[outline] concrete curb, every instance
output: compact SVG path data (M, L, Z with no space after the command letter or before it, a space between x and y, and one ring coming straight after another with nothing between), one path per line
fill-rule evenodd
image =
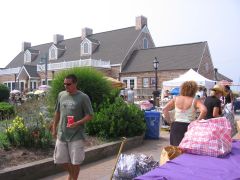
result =
M53 163L53 158L48 158L42 160L13 167L7 168L0 170L0 179L15 180L34 180L40 178L41 178L55 174L63 171L63 169ZM107 157L109 156L116 155L118 152L122 141L117 141L115 142L107 143L102 145L96 146L86 149L85 154L85 159L83 163L83 164L87 164ZM144 136L137 136L132 138L128 138L124 146L123 151L136 147L142 144Z

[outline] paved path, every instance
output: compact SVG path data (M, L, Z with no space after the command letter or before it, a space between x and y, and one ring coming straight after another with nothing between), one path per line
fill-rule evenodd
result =
M82 166L81 169L78 180L109 180L111 176L116 159L116 156L111 156L99 161L85 165ZM163 131L163 129L160 133L160 139L158 140L144 140L143 145L140 146L136 148L123 152L128 154L132 153L136 154L137 153L142 153L148 156L153 156L154 160L159 161L160 153L163 147L169 144L169 132L167 131ZM67 178L67 174L68 173L64 172L58 174L41 179L42 180L66 180Z

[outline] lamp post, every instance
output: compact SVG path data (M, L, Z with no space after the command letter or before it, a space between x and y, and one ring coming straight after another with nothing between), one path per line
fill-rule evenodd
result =
M41 57L41 61L40 62L41 64L45 64L45 85L48 85L47 79L48 81L48 56L46 53L45 57Z
M153 65L155 72L155 90L153 92L154 102L154 106L158 106L159 102L158 104L158 100L157 97L159 97L159 91L157 90L158 86L157 88L158 84L158 81L157 72L159 65L159 60L158 62L157 57L155 57L153 61Z

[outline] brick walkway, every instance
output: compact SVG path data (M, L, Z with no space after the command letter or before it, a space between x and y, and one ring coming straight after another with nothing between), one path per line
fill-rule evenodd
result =
M109 180L111 176L116 159L116 156L111 156L99 161L85 165L82 166L78 180ZM169 132L167 131L163 131L163 129L160 133L160 139L158 140L144 140L144 141L143 145L125 152L123 152L128 154L133 153L142 153L148 156L153 156L154 160L159 161L160 153L163 147L169 144ZM67 173L63 172L65 173L61 173L41 179L42 180L66 180L67 178Z

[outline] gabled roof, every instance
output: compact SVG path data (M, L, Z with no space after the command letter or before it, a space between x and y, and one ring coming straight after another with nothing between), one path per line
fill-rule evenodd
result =
M26 65L22 66L19 72L18 77L19 78L24 71L28 76L30 78L38 78L39 76L39 74L37 72L37 67L33 65Z
M29 65L24 65L24 66L30 77L39 77L39 74L37 72L37 66Z
M100 46L95 50L91 56L92 60L93 59L111 60L110 64L121 64L128 51L133 44L136 39L141 31L142 30L135 30L135 26L111 31L93 34L86 37L92 39L99 42ZM63 56L53 62L59 63L60 62L77 60L87 58L85 57L80 57L80 45L82 41L80 36L76 38L67 39L60 42L59 45L66 47L66 50ZM32 46L31 49L38 50L40 52L38 56L30 65L36 65L41 61L41 57L45 57L46 53L48 53L49 47L54 43L50 42L52 43L48 43L35 46ZM5 68L10 68L21 67L24 63L24 52L20 52Z
M122 63L123 60L127 54L129 49L130 49L134 42L137 38L141 31L142 30L136 30L134 25L133 27L126 28L118 30L102 33L94 34L88 37L98 40L100 42L100 46L97 49L92 55L91 57L94 59L110 60L111 62L109 63L114 64L118 64Z
M153 61L156 56L159 62L159 66L158 70L168 70L193 69L197 69L201 61L204 51L206 44L206 42L198 42L196 43L184 44L178 45L159 47L150 49L146 49L136 50L132 55L132 56L125 67L122 72L134 72L153 71Z
M31 48L37 50L39 50L39 54L30 64L30 65L34 65L36 66L39 62L40 64L41 58L41 57L45 57L46 53L48 53L49 47L53 44L51 43L46 43L48 44L44 44L36 46L32 46ZM22 51L5 67L7 68L11 68L22 67L24 64L24 51Z
M234 81L230 79L222 74L218 72L216 74L216 78L215 79L216 81L220 81L225 80L229 82L233 82Z

